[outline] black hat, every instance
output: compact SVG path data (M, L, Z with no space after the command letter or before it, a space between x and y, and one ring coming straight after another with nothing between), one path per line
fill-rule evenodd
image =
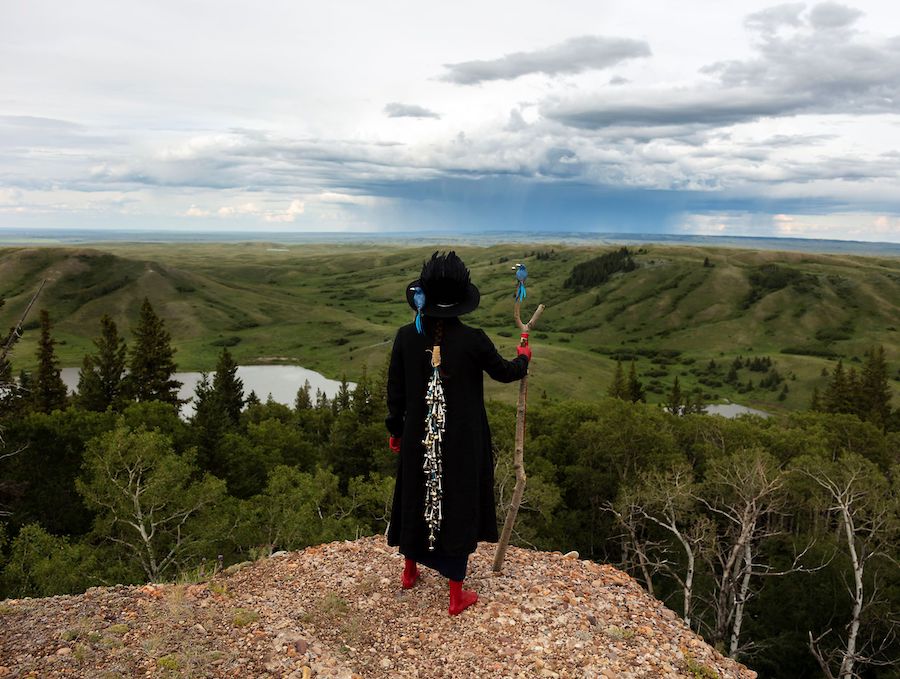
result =
M423 311L424 315L439 318L455 317L471 312L479 306L480 294L478 288L470 282L470 272L453 250L445 254L434 253L429 261L424 262L419 278L408 285L406 291L407 302L415 310L414 294L415 288L421 288L425 295L425 305Z

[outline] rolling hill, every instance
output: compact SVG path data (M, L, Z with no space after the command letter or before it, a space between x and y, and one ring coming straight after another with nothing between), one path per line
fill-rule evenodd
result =
M900 376L900 261L896 258L655 245L631 248L633 270L621 271L596 284L566 285L576 267L615 249L541 245L458 247L482 293L481 306L467 321L485 327L505 354L512 354L517 335L512 319L513 263L526 262L530 274L526 312L540 301L549 307L532 337L535 353L532 387L537 397L590 399L606 391L617 360L634 361L652 400L658 400L677 375L685 389L700 385L709 397L727 398L768 410L806 407L813 386L824 387L823 369L830 370L839 356L853 367L875 343L883 345L894 379ZM50 310L63 366L77 366L98 330L100 317L108 312L127 335L146 295L172 332L180 369L209 370L222 346L228 346L240 363L284 362L302 365L333 377L358 378L364 363L374 370L382 367L396 328L412 319L402 292L433 248L376 245L172 244L115 244L73 248L7 248L0 250L0 293L8 302L0 311L0 324L12 325L41 279L48 281L39 306ZM32 366L36 338L36 313L13 359L16 370ZM737 356L772 360L773 365L755 371L742 364L733 383L726 381L727 370ZM509 400L515 394L490 388L488 392ZM772 371L778 372L774 386L759 388L759 381L773 382Z

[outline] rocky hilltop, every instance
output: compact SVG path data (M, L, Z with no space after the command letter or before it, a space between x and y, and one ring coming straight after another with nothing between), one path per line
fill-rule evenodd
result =
M447 581L427 569L414 589L405 592L399 588L402 558L379 537L327 544L233 567L203 583L92 588L82 595L0 602L0 677L226 677L368 678L373 677L553 677L577 679L690 678L750 679L756 674L715 651L627 575L615 569L567 555L510 548L503 574L491 573L492 545L485 545L471 558L468 585L479 593L480 602L457 617L447 616Z

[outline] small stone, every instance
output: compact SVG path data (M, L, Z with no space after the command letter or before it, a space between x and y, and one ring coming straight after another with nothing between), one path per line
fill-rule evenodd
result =
M294 642L294 648L298 654L306 654L309 645L307 641L303 639L299 639Z
M71 654L72 650L70 647L61 647L56 651L56 655L67 655Z
M565 559L571 559L576 560L580 557L578 552L573 550L567 553L562 557Z
M206 634L206 630L204 626L202 624L198 623L193 626L194 630L201 634Z

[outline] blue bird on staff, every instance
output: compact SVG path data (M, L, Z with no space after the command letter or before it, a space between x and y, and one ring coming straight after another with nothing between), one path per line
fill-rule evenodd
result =
M527 270L525 265L521 263L517 263L513 268L515 272L517 281L516 291L514 296L517 303L521 303L526 297L526 292L525 281L528 275Z

